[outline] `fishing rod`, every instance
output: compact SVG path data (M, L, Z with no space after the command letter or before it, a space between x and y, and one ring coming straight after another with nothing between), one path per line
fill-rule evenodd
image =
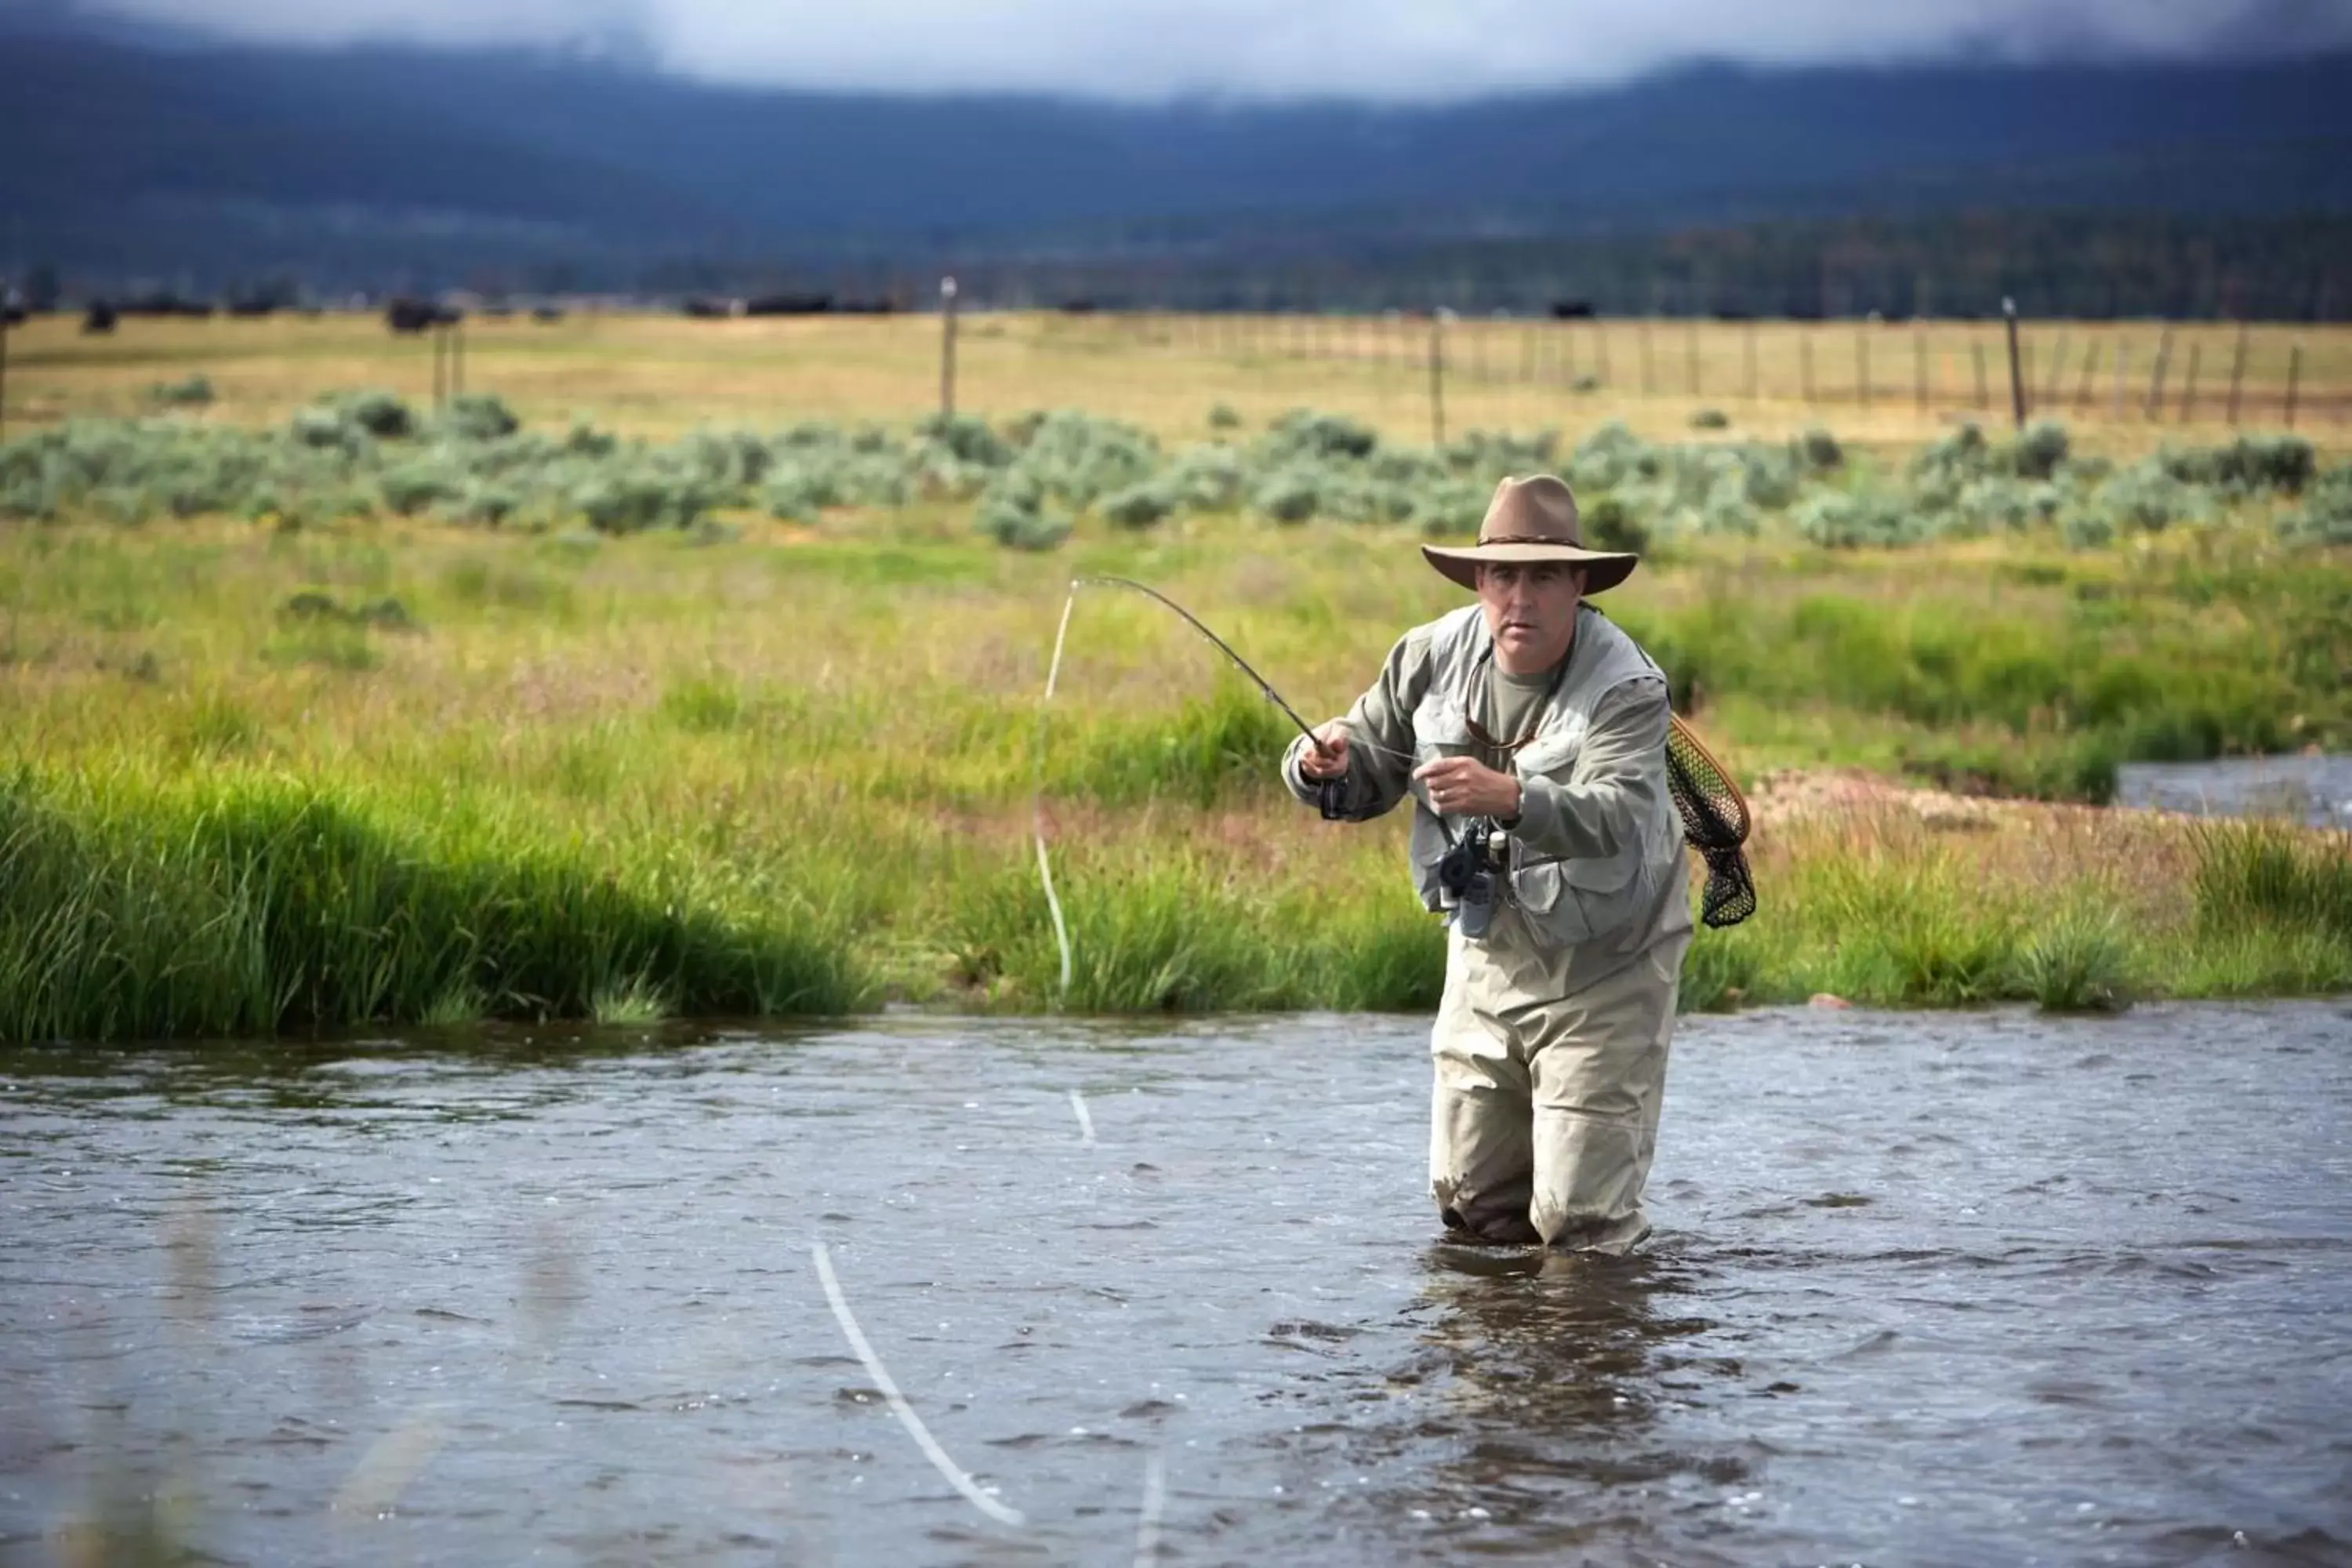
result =
M1036 786L1033 805L1033 836L1042 887L1048 904L1059 952L1061 994L1067 994L1073 973L1073 955L1067 927L1051 874L1045 820L1045 742L1047 717L1057 685L1070 621L1080 590L1089 586L1123 588L1141 595L1172 612L1211 643L1276 707L1321 755L1329 756L1334 749L1316 734L1276 688L1220 636L1174 599L1139 581L1114 575L1089 575L1072 578L1057 629L1038 718L1035 746ZM1409 762L1417 760L1411 754L1358 736L1349 743ZM1334 790L1337 781L1322 781L1325 793Z
M1109 575L1095 575L1074 578L1071 584L1073 604L1078 588L1085 586L1112 586L1124 588L1144 595L1177 615L1214 646L1276 706L1319 752L1328 755L1330 750L1273 686L1226 641L1181 605L1160 592L1137 580ZM1050 699L1052 683L1049 677L1048 694ZM1066 605L1065 626L1069 613ZM1057 638L1056 665L1060 647Z
M1079 589L1087 586L1120 587L1140 594L1168 608L1207 639L1274 704L1321 755L1331 755L1332 747L1318 736L1276 689L1228 643L1185 607L1160 591L1139 581L1114 575L1092 575L1072 578L1070 597L1066 603L1045 691L1047 702L1053 696L1069 617ZM1350 744L1362 744L1368 749L1409 761L1417 760L1408 753L1368 741L1351 739Z

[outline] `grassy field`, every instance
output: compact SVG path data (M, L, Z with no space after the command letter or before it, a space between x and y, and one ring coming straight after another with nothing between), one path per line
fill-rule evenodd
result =
M1236 642L1312 718L1344 707L1400 629L1461 601L1419 562L1412 528L1319 517L1286 526L1240 504L1119 528L1082 505L1058 550L1008 550L973 532L971 500L915 496L895 505L748 507L718 498L698 528L460 527L421 510L302 523L197 513L126 526L75 510L0 530L0 1039L202 1036L478 1017L850 1010L887 1000L1015 1009L1056 1006L1056 955L1026 836L1040 777L1076 951L1073 1008L1424 1007L1434 1000L1443 943L1407 890L1400 824L1323 826L1271 784L1283 723L1171 616L1133 595L1082 595L1050 723L1037 700L1070 577L1116 572L1165 587ZM1752 529L1677 533L1608 605L1674 672L1685 706L1743 777L1834 764L2016 795L2095 799L2119 759L2352 743L2352 550L2283 542L2289 497L2219 490L2200 520L2073 549L2053 525L1922 536L1903 549L1827 549L1769 507ZM2352 986L2352 859L2344 838L2266 826L2210 827L2055 804L1946 819L1895 803L1857 813L1771 815L1754 848L1763 913L1695 947L1685 1001L1702 1007L1835 994L1896 1005L2021 998L2095 1008L2139 996L2278 994ZM467 379L560 426L579 413L656 437L717 418L778 426L801 415L898 418L931 371L924 323L597 321L477 328ZM147 387L201 371L218 392L200 425L280 422L324 389L390 384L424 361L370 322L147 323L88 342L42 322L19 338L10 409L137 413ZM1228 378L1220 362L1045 344L1069 323L1034 321L967 356L970 389L1002 376L999 407L1105 403L1174 441L1199 437L1222 400L1247 442L1287 403L1360 408L1367 368L1290 360ZM2091 426L2077 439L2128 457L2151 433ZM1402 393L1390 437L1414 434Z

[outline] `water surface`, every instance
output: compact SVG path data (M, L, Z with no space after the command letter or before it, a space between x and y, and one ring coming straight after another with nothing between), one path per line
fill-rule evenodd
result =
M1444 1244L1423 1198L1425 1026L1416 1019L1292 1018L1153 1027L906 1019L803 1033L461 1037L296 1049L0 1054L0 1559L56 1562L142 1527L234 1563L2344 1563L2352 1551L2352 1005L2146 1007L2119 1020L1771 1012L1689 1021L1678 1043L1653 1197L1660 1233L1645 1258L1603 1266ZM986 1519L929 1466L845 1341L812 1264L821 1242L873 1347L943 1448L1025 1523Z
M2352 829L2352 755L2284 755L2173 763L2129 763L2118 767L2116 804L2197 815L2282 817L2315 826Z

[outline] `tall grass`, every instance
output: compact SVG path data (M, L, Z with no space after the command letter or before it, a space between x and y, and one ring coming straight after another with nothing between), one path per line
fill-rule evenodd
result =
M746 910L689 876L667 879L604 859L592 843L543 840L510 824L446 820L421 832L415 817L359 792L251 773L170 782L21 770L0 786L0 1039L95 1039L217 1036L493 1016L642 1016L657 996L681 1011L748 1014L848 1012L872 991L845 936L805 910Z

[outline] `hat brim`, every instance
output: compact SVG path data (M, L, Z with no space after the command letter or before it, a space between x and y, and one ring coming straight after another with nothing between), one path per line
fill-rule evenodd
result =
M1622 584L1638 565L1639 556L1634 552L1592 551L1567 544L1516 543L1458 548L1422 545L1423 554L1435 570L1463 587L1476 591L1476 564L1556 563L1582 566L1587 574L1582 594L1589 596Z

